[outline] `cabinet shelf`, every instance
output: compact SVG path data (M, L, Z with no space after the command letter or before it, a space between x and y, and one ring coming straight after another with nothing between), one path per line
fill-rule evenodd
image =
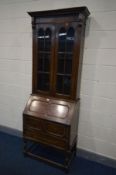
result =
M64 76L71 77L71 74L61 73L57 73L57 76Z
M66 52L68 51L64 52L60 52L59 50L58 54L62 54L69 55L73 55L73 53L71 52Z
M39 71L36 73L41 74L49 74L51 72Z
M51 54L51 51L43 51L39 50L38 53L41 54Z

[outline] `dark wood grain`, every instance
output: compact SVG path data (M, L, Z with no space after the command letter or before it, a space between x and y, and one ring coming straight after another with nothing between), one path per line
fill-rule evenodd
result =
M70 8L60 9L52 10L40 11L32 12L28 12L29 15L33 17L47 17L45 16L49 17L53 16L52 17L54 16L55 18L56 16L60 17L62 15L63 16L67 15L67 14L71 16L77 14L81 13L82 14L86 17L87 17L91 14L90 13L87 7L84 6L80 7L76 7Z

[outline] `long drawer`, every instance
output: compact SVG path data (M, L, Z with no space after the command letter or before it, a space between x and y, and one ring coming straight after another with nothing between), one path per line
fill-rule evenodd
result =
M23 121L23 136L26 138L34 140L51 146L56 147L63 149L66 149L68 145L68 140L69 128L67 126L52 122L38 118L26 116L24 116Z

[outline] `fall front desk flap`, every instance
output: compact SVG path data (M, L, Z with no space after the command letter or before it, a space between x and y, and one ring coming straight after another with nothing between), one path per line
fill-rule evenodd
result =
M27 103L23 113L25 115L33 116L35 117L44 119L60 123L70 125L71 120L74 114L75 114L75 110L77 109L77 104L79 104L79 101L66 101L58 99L52 98L43 97L34 95L31 95Z

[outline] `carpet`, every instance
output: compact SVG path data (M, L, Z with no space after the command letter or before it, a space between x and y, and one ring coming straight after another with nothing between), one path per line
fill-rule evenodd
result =
M23 143L21 138L4 133L0 132L0 175L45 175L63 175L66 173L65 172L57 168L55 168L44 163L30 158L28 157L24 157L23 152L22 154L23 148ZM88 160L77 156L73 161L72 164L70 171L68 174L71 175L116 175L116 169L91 161Z

